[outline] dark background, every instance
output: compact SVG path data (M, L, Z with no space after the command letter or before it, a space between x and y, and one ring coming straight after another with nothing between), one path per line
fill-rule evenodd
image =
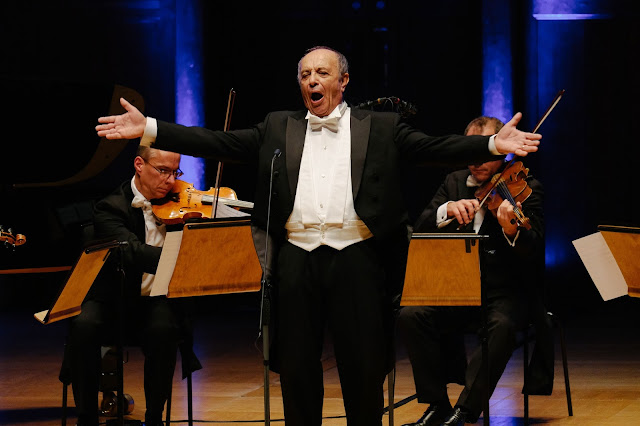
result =
M0 251L1 269L72 264L78 255L78 225L90 217L92 203L129 177L135 144L131 143L97 176L74 185L25 188L19 184L62 180L83 168L100 143L94 129L98 117L107 113L115 84L135 90L143 100L146 115L175 122L175 95L176 1L81 1L43 2L26 0L0 6L0 87L3 96L0 133L2 158L0 224L27 235L28 245ZM483 1L387 1L381 10L375 1L276 2L272 3L200 1L204 106L206 127L222 129L229 90L235 88L237 95L231 128L244 128L260 121L269 110L302 108L296 77L296 64L307 48L319 44L336 47L349 58L351 79L345 97L351 105L392 95L417 106L417 113L408 120L430 134L461 133L469 120L482 114L482 55ZM559 89L566 89L566 95L540 130L544 137L540 152L526 158L526 165L545 186L547 237L547 285L550 306L567 316L638 310L634 300L602 302L571 242L596 231L599 224L640 226L636 197L638 146L636 132L639 113L640 77L634 64L640 63L638 12L633 2L575 1L573 14L598 13L603 19L538 20L533 17L549 1L510 2L513 103L513 110L525 113L520 129L530 130ZM35 311L46 309L66 274L0 275L0 310L19 306ZM406 169L404 192L413 218L423 208L449 169ZM245 166L225 165L222 185L234 188L243 200L253 199L253 171ZM207 186L214 185L215 164L208 164Z

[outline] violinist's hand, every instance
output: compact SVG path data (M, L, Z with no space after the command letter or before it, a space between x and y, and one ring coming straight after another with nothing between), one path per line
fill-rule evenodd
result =
M457 220L460 225L465 225L471 222L475 216L476 210L479 206L478 200L474 199L461 199L463 200L454 201L447 203L447 217L453 217Z
M516 127L523 115L518 111L509 122L505 124L501 130L497 134L495 138L495 145L497 150L502 154L515 153L515 155L523 157L532 152L536 152L542 136L540 134L534 133L523 132L517 129Z
M514 208L510 201L504 199L496 211L496 217L501 227L503 228L504 232L508 237L513 238L517 234L518 228L517 220L516 216L514 212ZM517 207L520 209L522 207L520 202L516 202Z
M120 98L120 103L127 112L120 115L101 117L98 120L99 123L105 123L96 126L96 130L99 136L109 139L133 139L143 136L146 124L146 118L138 109L123 98Z

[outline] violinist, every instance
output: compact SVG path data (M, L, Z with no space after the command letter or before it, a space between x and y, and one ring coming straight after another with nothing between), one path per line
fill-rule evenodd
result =
M534 359L544 361L535 367L547 373L540 376L552 381L553 367L553 347L546 313L540 301L538 289L541 285L544 255L543 192L542 185L530 176L525 179L532 192L524 202L515 204L529 219L530 229L520 226L511 203L505 199L495 211L488 211L475 196L478 186L489 183L494 175L498 174L506 163L502 159L471 165L466 169L450 173L415 224L415 232L455 232L459 230L489 235L489 239L480 243L480 264L487 319L490 378L482 367L482 353L480 345L473 351L468 367L462 332L479 329L469 325L479 323L479 307L432 307L408 306L401 309L398 322L399 332L404 339L412 366L418 401L429 405L421 419L403 426L458 425L476 422L482 410L486 386L492 394L516 345L516 333L532 322L540 325L537 342L547 336L547 345L536 344ZM469 123L465 131L467 135L492 135L499 131L503 123L494 117L478 117ZM452 407L447 391L448 382L465 386ZM545 382L543 392L551 391Z
M129 242L120 248L125 276L124 303L125 330L137 333L124 337L139 343L145 356L144 373L144 385L146 405L145 422L147 426L162 424L163 408L171 389L179 339L187 344L191 343L187 318L178 304L186 303L161 296L149 297L165 236L165 226L157 223L152 213L150 201L165 196L172 188L176 178L181 175L179 154L140 146L133 162L135 172L133 178L124 182L114 192L95 204L93 222L96 240L108 239ZM72 320L68 351L73 391L78 417L78 425L98 426L99 422L97 398L99 387L100 346L115 341L121 277L116 271L118 254L109 258L84 301L79 315Z

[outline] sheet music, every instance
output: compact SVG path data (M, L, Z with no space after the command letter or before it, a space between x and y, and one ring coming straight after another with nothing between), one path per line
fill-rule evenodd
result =
M594 283L604 301L610 300L628 294L628 286L616 261L604 238L600 232L572 241Z
M45 310L34 314L34 317L43 324L47 323L46 322L46 317L49 311L50 310Z
M216 218L235 217L243 217L250 216L250 214L245 212L240 211L219 202L216 209L217 215L216 213Z
M167 295L169 286L178 256L182 239L183 231L174 231L172 232L167 232L163 246L163 247L150 294L152 296Z

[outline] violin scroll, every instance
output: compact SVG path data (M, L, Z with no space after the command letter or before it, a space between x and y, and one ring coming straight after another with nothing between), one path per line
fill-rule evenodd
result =
M0 243L4 243L5 246L10 246L14 247L23 245L26 241L26 237L22 234L14 234L10 227L6 232L0 224Z

